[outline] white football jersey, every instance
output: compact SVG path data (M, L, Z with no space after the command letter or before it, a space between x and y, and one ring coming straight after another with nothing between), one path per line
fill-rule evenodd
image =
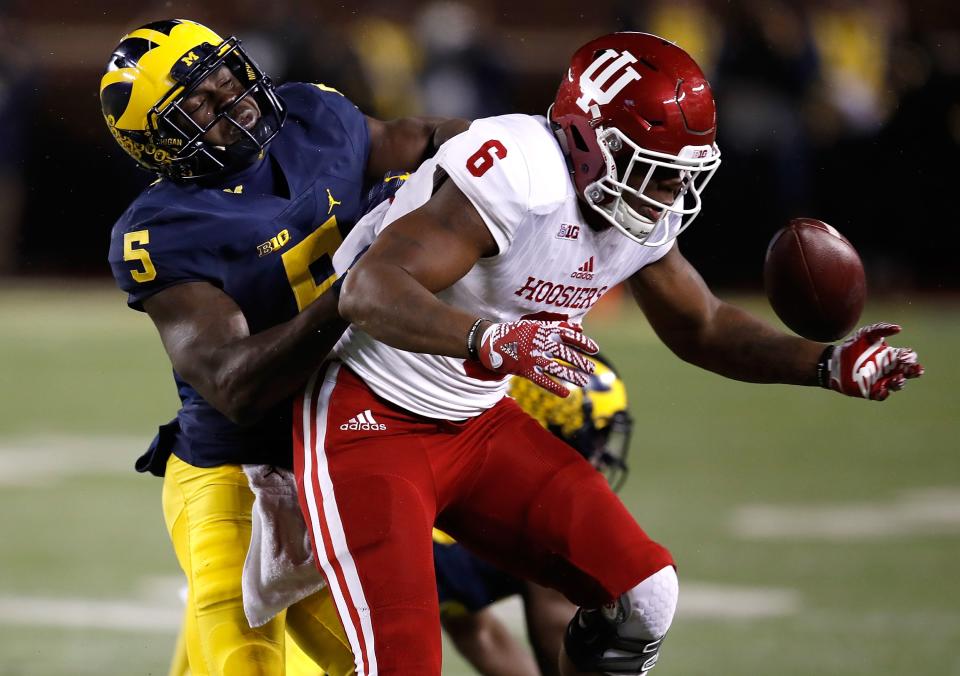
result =
M662 258L673 244L649 248L634 242L612 227L597 232L589 227L580 209L565 158L545 118L539 116L509 115L474 121L469 130L451 139L402 186L392 203L385 203L360 220L333 259L339 273L349 266L358 252L389 224L425 203L433 193L435 182L445 173L474 205L499 246L499 254L479 260L467 275L436 295L442 302L499 323L523 318L579 322L610 288L630 277L637 270ZM508 380L463 359L408 352L391 347L351 327L337 346L336 354L382 398L416 414L437 419L461 420L478 415L505 396ZM674 214L659 227L677 230L681 219Z

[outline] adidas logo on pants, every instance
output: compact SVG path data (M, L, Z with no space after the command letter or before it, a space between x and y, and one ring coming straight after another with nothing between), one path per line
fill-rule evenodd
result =
M341 425L339 429L347 431L352 430L356 431L387 430L386 424L377 423L373 417L370 408L353 417L349 420Z

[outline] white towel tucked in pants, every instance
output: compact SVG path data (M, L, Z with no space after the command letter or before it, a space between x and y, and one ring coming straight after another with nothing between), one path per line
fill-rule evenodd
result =
M255 495L252 513L251 541L242 573L242 590L245 615L251 627L262 626L283 610L326 586L325 578L317 568L307 530L299 507L294 474L287 470L267 465L242 465L251 489Z

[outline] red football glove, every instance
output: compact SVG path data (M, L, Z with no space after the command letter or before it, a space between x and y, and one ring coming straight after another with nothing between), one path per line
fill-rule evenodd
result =
M895 348L887 344L885 337L901 332L901 326L887 323L878 323L861 328L843 343L835 347L826 365L828 381L822 384L845 395L881 401L886 399L892 391L903 389L907 379L921 376L925 371L918 362L916 353L911 348Z
M478 350L479 360L488 369L498 373L519 375L560 397L568 397L568 389L548 376L554 376L581 387L587 384L588 377L594 370L594 366L582 353L593 355L599 351L597 344L583 333L581 329L565 322L551 323L540 321L522 320L508 323L493 323L483 334ZM561 364L556 360L562 360L568 364Z

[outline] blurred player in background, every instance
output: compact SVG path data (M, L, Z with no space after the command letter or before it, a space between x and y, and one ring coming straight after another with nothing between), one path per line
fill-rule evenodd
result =
M821 385L851 396L881 400L923 372L912 350L889 347L883 338L900 329L890 325L868 326L837 347L783 333L714 295L676 247L676 238L700 212L702 191L719 164L715 105L709 85L695 62L676 45L646 33L619 33L598 38L575 52L547 118L515 114L476 121L413 174L390 205L381 205L360 222L336 256L341 267L373 241L345 279L338 309L352 324L337 350L340 361L321 367L295 408L296 473L303 514L361 673L440 674L440 622L433 571L431 530L434 524L492 563L512 574L558 590L580 607L567 629L560 661L562 673L645 673L654 666L676 608L679 585L671 554L642 530L589 462L505 398L508 375L521 376L561 396L567 390L551 376L582 386L593 365L584 357L598 349L578 328L588 311L610 287L626 280L657 335L682 359L731 378L753 382Z
M136 468L164 477L163 512L178 560L189 581L184 640L193 674L283 674L284 621L298 642L331 674L349 673L353 667L326 592L315 594L263 626L250 628L241 601L241 571L250 541L253 496L241 464L291 466L290 398L338 339L346 324L337 317L337 299L327 292L336 279L329 260L354 222L368 208L368 188L379 183L388 169L413 169L465 123L434 118L413 118L384 122L365 116L336 90L322 85L291 83L276 87L232 36L225 40L206 27L187 20L163 20L144 25L123 37L111 56L99 90L103 114L114 140L144 168L160 176L129 207L113 228L109 259L118 286L128 293L128 304L152 318L172 363L182 406L175 420L163 426Z
M577 608L557 591L515 577L487 563L440 531L434 531L434 565L437 577L441 624L460 653L484 676L554 676L559 673L558 659L565 629ZM544 427L572 446L605 476L615 491L622 486L627 474L626 460L633 423L627 407L626 386L609 362L598 355L590 359L596 368L583 388L572 387L569 397L561 398L540 388L524 378L512 378L508 395ZM512 636L490 605L513 595L522 597L528 638L533 649L533 656Z

